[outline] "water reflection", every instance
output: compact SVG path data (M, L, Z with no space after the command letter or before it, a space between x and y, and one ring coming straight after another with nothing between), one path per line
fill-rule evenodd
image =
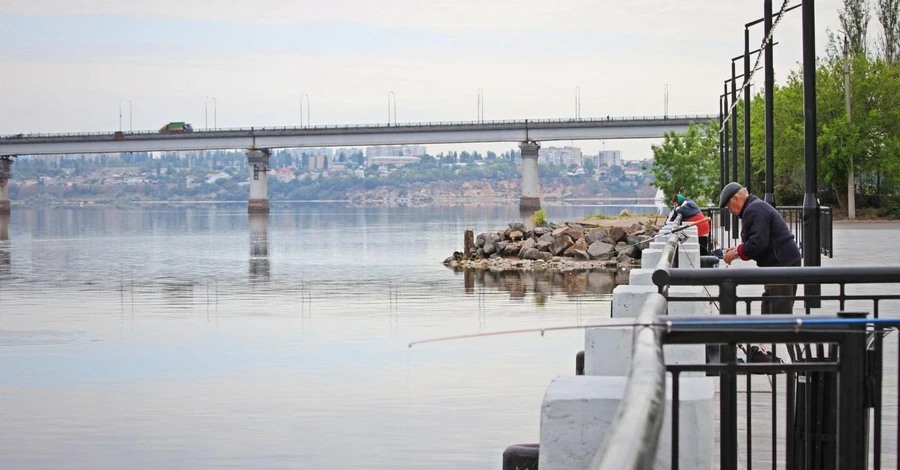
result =
M476 285L486 289L508 292L511 298L525 298L531 293L539 303L550 296L563 294L570 297L577 297L589 295L611 295L616 285L628 283L629 272L615 269L589 270L577 270L565 272L557 272L548 270L532 271L498 271L478 269L458 269L456 274L462 274L466 294L474 294Z
M251 238L249 273L252 281L268 281L270 274L270 265L268 249L268 238L269 214L249 214L249 222Z
M9 228L10 214L0 214L0 276L5 277L9 276L11 272L11 245L9 242Z

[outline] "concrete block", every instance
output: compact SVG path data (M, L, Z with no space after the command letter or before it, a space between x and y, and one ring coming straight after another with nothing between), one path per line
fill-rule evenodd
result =
M652 281L652 275L655 270L653 269L635 268L630 270L629 275L629 285L654 285Z
M712 313L711 308L711 300L707 300L699 301L674 301L668 302L668 315L709 315ZM703 286L671 286L668 291L669 297L691 297L701 299L709 299L710 296Z
M659 249L647 249L642 251L641 268L650 269L655 268L663 254L663 250Z
M633 328L629 327L617 328L586 328L585 335L584 375L627 376L630 371L633 339ZM664 345L663 349L665 364L705 364L705 345ZM706 377L704 372L683 372L682 376L691 376ZM617 324L621 324L622 320L611 320Z
M699 245L695 243L690 244L686 243L680 246L677 254L678 260L678 266L681 268L701 268L700 259L700 254Z
M619 285L614 288L611 315L612 318L629 318L633 319L638 317L645 301L649 295L658 293L658 288L653 285Z
M605 449L619 404L625 395L627 383L627 377L577 376L563 376L553 381L547 390L542 405L539 467L543 470L587 470L596 453ZM680 468L703 469L713 469L714 421L714 379L681 377L680 381L679 428L679 438ZM664 421L657 453L655 469L671 469L671 378L667 382L667 400Z
M698 230L696 226L695 226L684 229L680 232L685 235L687 238L686 242L698 243L699 239Z
M650 249L663 250L665 247L667 243L666 241L655 241L650 243L648 248ZM656 240L662 240L662 238L660 238Z
M622 328L589 328L585 329L584 375L590 375L619 376L623 377L628 375L632 356L633 328L629 327ZM623 320L612 320L620 324Z

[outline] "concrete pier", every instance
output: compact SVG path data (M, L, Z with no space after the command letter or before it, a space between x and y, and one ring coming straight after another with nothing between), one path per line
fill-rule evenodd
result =
M522 160L522 194L520 200L520 211L535 211L541 208L540 196L538 180L538 155L540 147L540 143L529 140L519 143Z
M250 197L248 203L248 213L253 213L257 214L269 212L269 202L267 194L267 175L269 158L271 152L267 149L249 149L246 152L250 169Z
M9 179L11 175L12 160L13 156L0 156L0 214L10 214L11 211L9 199Z

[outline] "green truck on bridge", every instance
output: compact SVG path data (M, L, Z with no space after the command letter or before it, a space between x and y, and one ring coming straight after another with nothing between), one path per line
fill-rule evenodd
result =
M170 122L162 127L160 130L160 133L189 133L194 131L191 124L183 122Z

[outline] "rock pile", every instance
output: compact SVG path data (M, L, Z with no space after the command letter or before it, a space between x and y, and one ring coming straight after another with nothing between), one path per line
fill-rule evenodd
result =
M508 228L496 232L482 233L473 239L472 231L466 231L464 251L455 253L444 261L445 265L455 268L467 268L501 270L512 269L553 269L560 270L591 269L605 267L632 267L641 256L641 251L658 231L657 227L637 223L629 227L605 227L594 225L567 222L557 225L548 223L530 230L522 223L510 223Z

